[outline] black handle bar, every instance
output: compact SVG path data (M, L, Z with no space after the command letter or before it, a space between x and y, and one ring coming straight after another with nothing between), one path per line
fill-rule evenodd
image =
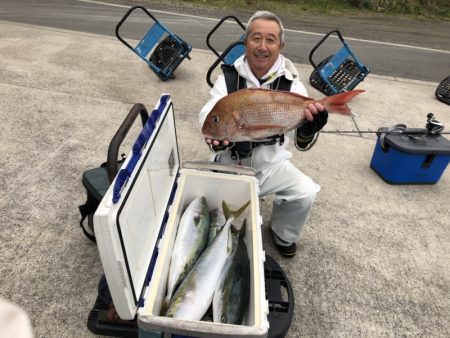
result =
M207 73L206 80L209 86L213 88L213 84L211 80L211 75L215 68L220 64L230 51L231 50L236 46L242 44L243 46L244 42L240 40L238 41L236 41L227 47L224 52L220 55L218 55L218 59L212 64Z
M246 28L245 27L238 18L232 15L228 15L230 16L226 16L219 21L208 34L206 38L206 43L207 45L214 54L216 54L216 56L220 57L219 53L212 47L210 43L210 39L213 34L223 22L229 19L232 19L236 21L241 28L245 31Z
M117 174L118 168L117 160L120 146L137 117L139 115L140 115L143 127L147 121L149 116L147 110L144 105L140 103L136 103L132 108L113 137L111 141L108 149L107 160L107 168L109 181L112 182Z
M115 34L117 38L129 48L134 52L134 48L126 41L120 36L119 31L120 28L125 21L134 10L139 9L140 9L146 13L150 18L156 22L158 21L147 9L141 6L133 6L128 10L122 18L117 25L115 29Z
M313 61L312 57L315 52L320 45L328 38L331 34L336 33L343 44L346 45L346 44L339 30L333 30L329 32L323 37L322 38L311 51L309 55L309 61L316 71L318 71L318 67L317 66Z

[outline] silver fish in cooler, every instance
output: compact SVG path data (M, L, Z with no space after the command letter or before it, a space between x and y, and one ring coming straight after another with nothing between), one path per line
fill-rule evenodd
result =
M250 288L250 261L248 255L247 248L244 239L246 225L245 221L238 235L238 239L233 252L226 262L216 287L213 298L213 318L214 322L233 324L241 325L248 307Z
M208 245L212 243L218 232L221 228L226 222L226 219L224 214L222 208L218 208L211 211L210 216L210 228L208 238Z
M221 229L211 244L203 252L191 270L176 291L169 303L166 316L186 320L200 320L205 314L211 304L215 289L217 283L226 260L231 255L232 249L232 238L230 235L230 228L234 220L246 209L250 202L247 203L236 211L230 211L225 202L223 202L224 211L227 222Z
M205 248L207 244L210 223L208 205L205 197L198 197L191 202L183 213L181 217L173 250L170 265L167 290L165 302L168 304L173 294L182 281L187 275Z

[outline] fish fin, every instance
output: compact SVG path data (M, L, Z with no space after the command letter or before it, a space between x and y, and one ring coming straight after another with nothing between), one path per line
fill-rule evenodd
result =
M282 131L284 127L283 125L269 124L255 124L251 126L251 130L254 131L271 129L272 130L278 130ZM242 134L245 131L249 132L247 131L250 129L247 122L241 119L236 117L233 114L233 119L236 127Z
M270 129L270 130L274 130L274 134L281 133L282 133L284 127L283 125L275 124L254 124L250 127L252 131L265 130L263 131ZM233 113L233 118L235 125L240 132L244 134L244 131L248 131L250 129L247 122L241 118L237 117Z
M247 223L247 218L245 218L242 224L239 234L239 238L243 238L245 236Z
M239 89L242 91L274 91L272 90L267 88L253 87L251 88L245 88Z
M239 130L247 129L247 123L243 120L238 117L235 112L233 112L232 117L234 121L235 124Z
M240 237L242 232L243 233L242 237L243 236L245 235L246 227L247 218L244 218L244 219L242 222L241 226L238 227L235 223L232 223L230 229L231 227L231 232L234 234L239 234Z
M240 232L240 229L238 229L235 223L232 223L230 227L230 234L228 238L229 241L228 246L228 250L227 250L229 255L234 251L237 246L238 241ZM231 244L230 242L231 240Z
M347 104L352 98L361 93L366 91L362 90L352 90L324 98L316 102L322 103L326 109L330 112L338 113L342 114L347 115L351 114L351 111Z
M250 203L250 200L249 200L242 206L239 209L235 210L230 209L228 205L225 201L222 201L222 206L224 213L226 219L229 219L231 217L233 217L235 219L241 215L243 211L247 208Z
M229 239L230 237L232 241L231 245L230 243L227 245L231 246L231 252L234 252L237 248L239 241L243 241L243 239L245 235L247 218L244 218L244 219L240 227L237 227L235 223L232 223L230 227L230 234Z
M167 296L162 302L161 309L160 313L166 315L169 308L170 298L169 300Z
M237 245L237 240L235 240L237 236L237 233L233 232L231 228L230 227L230 232L227 241L227 255L230 256L234 251L234 249L238 246L234 244L236 243ZM233 228L233 225L232 226Z
M225 218L228 219L230 216L230 209L227 203L223 200L222 202L222 206Z
M236 223L232 223L230 227L230 230L233 235L235 235L239 233L240 229L238 229L236 225L234 224Z
M295 97L303 99L305 101L312 101L316 100L310 97L299 94L294 92L284 91L276 91L279 92L283 92L285 94Z
M316 99L306 96L293 92L288 91L276 90L261 88L254 87L252 88L245 88L240 90L243 91L241 90L250 91L260 91L260 92L264 91L280 93L280 92L284 94L282 95L286 95L291 96L296 98L300 98L304 101L308 101L312 102Z

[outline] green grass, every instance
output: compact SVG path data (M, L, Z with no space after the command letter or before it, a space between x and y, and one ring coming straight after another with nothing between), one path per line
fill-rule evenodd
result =
M225 9L234 9L238 8L253 11L251 10L263 9L282 14L305 14L305 12L327 14L349 14L364 13L368 14L375 13L380 13L392 15L403 15L415 17L419 17L441 19L450 19L450 0L176 0L171 2L190 4L196 6Z

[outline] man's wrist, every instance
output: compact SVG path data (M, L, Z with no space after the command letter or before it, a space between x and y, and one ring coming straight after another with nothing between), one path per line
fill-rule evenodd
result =
M305 149L314 139L315 133L309 135L305 135L301 134L297 129L296 138L296 145L301 149Z

